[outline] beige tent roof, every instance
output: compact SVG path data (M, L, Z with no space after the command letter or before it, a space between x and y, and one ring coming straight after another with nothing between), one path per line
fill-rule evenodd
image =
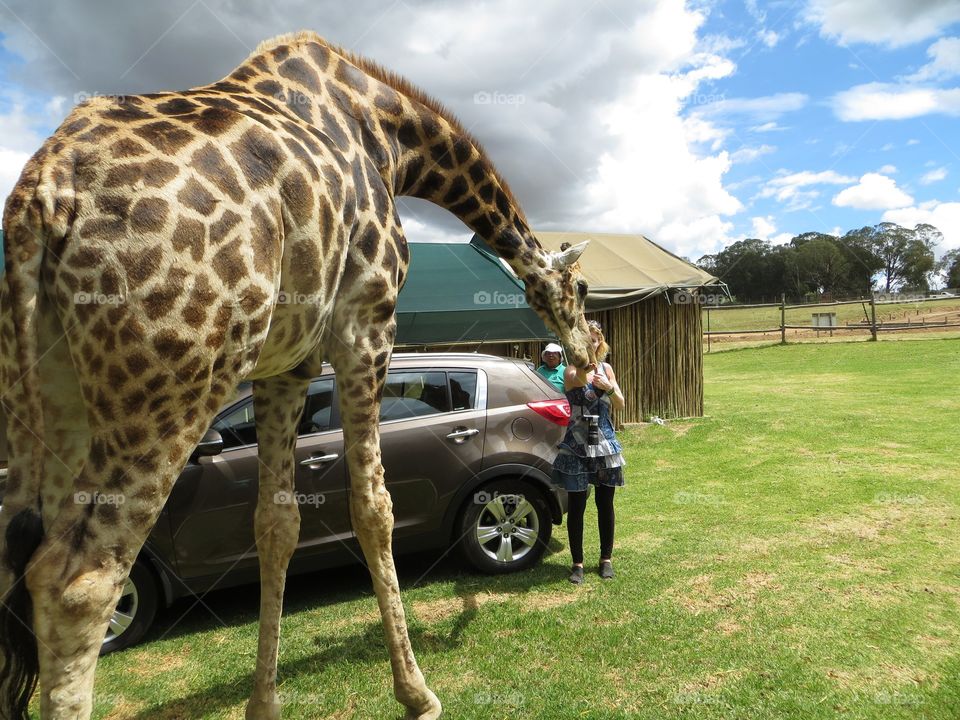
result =
M534 232L544 248L556 251L564 241L574 245L588 239L590 243L580 259L582 272L590 287L587 303L589 311L617 308L674 289L690 289L718 283L718 279L668 251L641 235L570 232Z

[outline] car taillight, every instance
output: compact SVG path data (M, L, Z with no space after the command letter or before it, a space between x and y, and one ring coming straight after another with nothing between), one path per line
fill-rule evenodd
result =
M557 399L555 400L536 401L527 403L528 407L535 411L541 416L552 422L562 426L567 426L569 422L571 412L569 402L565 399Z

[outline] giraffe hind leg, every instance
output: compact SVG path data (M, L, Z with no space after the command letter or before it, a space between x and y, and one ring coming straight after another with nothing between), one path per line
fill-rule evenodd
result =
M350 510L353 527L367 563L377 598L393 672L395 697L407 708L406 720L433 720L441 715L441 703L428 687L415 658L409 638L392 551L393 514L391 497L385 486L380 447L379 422L380 403L395 327L391 320L379 334L359 326L335 328L333 365L336 371L351 490Z
M280 705L276 689L276 680L283 595L287 568L299 538L300 516L294 491L294 448L297 437L297 428L309 384L309 377L299 377L289 374L256 380L254 384L254 403L259 449L259 488L255 519L255 528L261 575L261 600L258 649L253 691L246 708L246 720L280 720Z
M86 412L60 320L47 303L46 296L40 296L41 310L38 314L38 340L41 401L44 416L43 449L43 470L39 478L31 477L29 466L29 444L37 440L21 420L26 416L23 384L19 380L19 371L9 349L13 341L13 329L7 314L0 322L0 345L5 346L2 354L3 396L7 433L10 482L7 486L0 515L0 538L4 540L0 576L0 593L4 601L0 609L0 647L3 653L4 669L0 692L0 719L23 717L39 673L39 660L33 626L33 609L24 576L29 562L43 541L44 529L52 524L61 499L69 494L89 449L89 430Z

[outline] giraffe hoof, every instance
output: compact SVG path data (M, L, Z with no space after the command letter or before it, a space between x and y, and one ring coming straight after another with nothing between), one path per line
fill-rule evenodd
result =
M442 708L440 701L432 691L426 688L424 697L422 702L415 707L408 707L404 720L435 720L441 716Z
M247 703L245 714L245 720L280 720L281 716L281 703L277 700L267 701L251 699Z

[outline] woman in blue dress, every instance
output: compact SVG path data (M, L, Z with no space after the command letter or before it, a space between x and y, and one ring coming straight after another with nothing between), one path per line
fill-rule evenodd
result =
M589 320L591 339L598 362L583 368L568 366L564 374L564 390L571 407L571 418L553 466L553 481L568 491L569 503L567 519L568 535L573 565L569 579L574 585L583 583L583 521L589 486L593 484L598 515L600 542L599 574L605 579L613 579L612 556L615 524L614 503L615 488L624 485L622 448L616 438L610 416L611 409L623 410L625 401L612 367L603 361L609 350L598 322ZM591 438L590 427L592 420L596 420L596 428Z

